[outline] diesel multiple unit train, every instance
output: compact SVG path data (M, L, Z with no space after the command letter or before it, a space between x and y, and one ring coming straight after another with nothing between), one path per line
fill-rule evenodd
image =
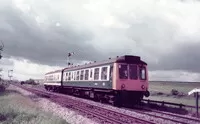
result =
M77 96L90 98L97 101L106 101L111 103L116 106L120 106L124 103L133 103L140 102L143 97L148 97L150 94L148 90L148 76L147 63L141 60L139 56L126 55L100 62L95 62L83 65L70 67L55 71L51 72L45 74L45 81L44 86L46 90L55 91L60 91Z

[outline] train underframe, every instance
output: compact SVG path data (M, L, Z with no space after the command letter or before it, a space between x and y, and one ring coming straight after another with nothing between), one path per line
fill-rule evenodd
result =
M138 104L140 103L144 96L148 97L150 95L148 91L134 91L118 90L106 89L88 88L80 87L60 86L45 86L45 89L49 91L58 92L59 92L75 96L83 98L91 99L95 101L97 101L103 103L109 103L115 106L121 107L122 106L128 106Z

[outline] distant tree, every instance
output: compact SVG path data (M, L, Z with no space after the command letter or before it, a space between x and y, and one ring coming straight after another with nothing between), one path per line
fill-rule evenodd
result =
M1 51L3 51L4 45L2 41L1 40L2 45L0 47L0 60L2 58ZM0 68L0 82L1 80L1 75L2 77L1 73L3 70L4 69Z
M30 79L25 81L24 83L29 84L33 84L34 86L35 82L34 80L30 78Z
M1 51L3 51L4 45L2 41L1 40L2 45L0 45L0 60L2 58Z
M0 68L0 82L2 79L2 74L1 73L3 70L4 69Z

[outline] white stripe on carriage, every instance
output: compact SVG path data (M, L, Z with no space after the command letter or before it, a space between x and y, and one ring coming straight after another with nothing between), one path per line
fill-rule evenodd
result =
M57 85L61 86L61 83L44 83L44 85Z

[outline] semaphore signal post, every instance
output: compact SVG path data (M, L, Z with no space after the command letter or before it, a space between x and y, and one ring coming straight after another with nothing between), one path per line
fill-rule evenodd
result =
M72 52L68 53L68 54L67 58L68 56L68 60L67 64L68 66L73 65L70 61L70 57L74 55L74 52Z

